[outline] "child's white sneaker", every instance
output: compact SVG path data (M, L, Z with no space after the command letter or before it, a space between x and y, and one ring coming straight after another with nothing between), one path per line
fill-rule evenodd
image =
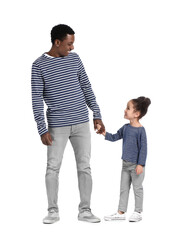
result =
M137 222L142 220L142 218L141 213L135 212L134 212L129 219L129 222Z
M105 216L104 219L104 220L108 221L121 220L125 220L126 218L125 212L124 214L121 214L117 212L117 213L110 215Z

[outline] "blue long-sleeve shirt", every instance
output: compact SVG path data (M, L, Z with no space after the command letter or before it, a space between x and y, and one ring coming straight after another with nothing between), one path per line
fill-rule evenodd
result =
M37 124L38 131L40 135L46 133L47 131L44 115L44 100L48 107L47 112L48 127L59 127L68 126L81 123L87 122L89 121L88 110L87 105L93 112L93 119L101 119L101 113L94 94L92 90L91 85L88 78L81 60L76 53L71 52L68 56L62 57L52 57L46 54L44 54L35 61L32 66L32 78L31 82L32 88L32 101L34 117Z
M112 142L122 139L123 139L122 159L126 161L129 161L136 164L142 165L144 166L146 162L147 152L147 141L146 132L144 127L134 127L129 124L126 124L118 130L116 134L112 134L107 132L106 133L105 139Z

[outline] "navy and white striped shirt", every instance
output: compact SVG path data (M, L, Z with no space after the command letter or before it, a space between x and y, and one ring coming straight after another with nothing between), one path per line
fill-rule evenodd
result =
M118 130L116 134L113 134L106 132L105 140L107 140L113 142L118 140L123 139L123 143L122 158L123 160L131 162L135 164L137 164L145 166L146 162L147 152L147 141L146 132L144 127L134 127L129 124L124 124L123 127Z
M41 135L47 132L47 131L44 115L44 100L48 107L47 112L48 127L59 127L68 126L85 122L89 122L88 110L87 105L93 112L93 119L101 119L100 110L93 92L88 78L81 60L77 54L71 52L68 56L62 57L52 57L46 54L44 54L37 59L32 66L32 79L31 83L32 87L32 101L34 117L37 124L39 134Z

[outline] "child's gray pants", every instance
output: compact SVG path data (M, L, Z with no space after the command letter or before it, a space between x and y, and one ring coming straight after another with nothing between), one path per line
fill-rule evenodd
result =
M120 196L119 205L118 210L124 212L128 211L127 210L129 194L130 186L132 182L135 199L135 211L138 212L142 212L143 208L143 188L142 183L144 179L145 171L145 167L143 167L143 173L137 175L135 170L137 165L133 163L126 161L123 160L122 171L121 177Z

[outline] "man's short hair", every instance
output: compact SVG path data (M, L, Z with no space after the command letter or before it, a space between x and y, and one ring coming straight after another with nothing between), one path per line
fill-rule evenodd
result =
M54 26L51 31L51 40L52 44L54 44L56 39L61 40L59 41L63 41L66 38L67 34L74 35L72 34L76 34L75 33L72 28L67 25L63 24L59 24L59 25Z

